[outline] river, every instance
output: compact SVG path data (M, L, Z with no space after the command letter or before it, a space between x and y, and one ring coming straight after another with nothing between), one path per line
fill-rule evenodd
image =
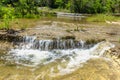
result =
M108 41L102 41L95 43L88 44L87 42L83 40L65 39L61 39L57 37L56 39L42 39L38 38L37 34L32 36L27 34L28 35L23 36L23 41L15 45L15 47L10 49L10 50L5 53L1 51L0 54L0 80L120 80L120 72L116 65L116 64L112 59L107 56L109 56L107 53L110 49L115 47L116 46ZM61 34L64 35L63 33L57 34L57 32L64 30L64 34L66 30L63 29L63 27L55 28L55 25L51 24L52 26L53 27L47 26L43 26L43 28L39 28L39 26L32 31L36 32L35 31L39 32L43 31L47 29L52 31L56 31L56 34L57 36ZM77 33L84 33L84 31L81 31ZM67 32L71 34L73 31L69 32ZM30 28L30 33L32 28ZM66 35L68 35L67 33L66 31ZM78 32L73 32L76 33Z

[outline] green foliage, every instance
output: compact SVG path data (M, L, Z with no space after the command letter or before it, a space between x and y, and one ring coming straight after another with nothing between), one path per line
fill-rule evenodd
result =
M120 0L113 0L115 1L111 0L43 0L45 1L41 1L40 4L44 4L44 6L47 6L51 8L64 8L68 9L72 12L81 13L107 13L111 12L115 13L116 12L120 12Z
M72 7L71 11L72 9L72 12L83 13L98 13L111 12L111 6L112 2L115 2L111 0L72 0L71 9Z
M113 0L115 1L111 0L0 0L0 18L2 18L5 26L4 27L4 28L8 28L9 27L9 23L12 19L16 17L19 18L37 18L40 16L48 15L46 16L54 15L54 13L51 13L51 8L54 8L54 10L59 11L64 11L69 10L66 12L72 11L70 12L81 13L89 13L93 14L102 13L120 13L120 0ZM104 15L100 14L101 15L95 15L95 18L93 15L92 17L87 20L89 21L97 21L97 22L101 21L110 20L114 20L116 17ZM47 11L42 11L41 8L38 12L38 7L49 7L50 10L49 11L45 10Z
M25 16L29 17L33 17L34 19L34 15L38 14L37 8L35 4L34 0L20 0L18 4L16 4L15 11L16 11L16 15L19 17L27 17Z
M108 20L109 21L114 21L118 19L120 19L116 17L111 15L103 14L97 14L92 16L91 16L87 18L87 21L94 22L104 22Z
M34 18L34 13L35 15L39 14L39 13L37 9L39 7L47 7L57 9L55 8L63 9L67 9L71 11L71 12L80 13L93 13L91 14L96 13L120 13L120 0L0 0L0 3L5 6L8 5L10 5L15 8L17 18L18 17L25 17L29 15L30 16ZM1 16L1 12L0 14Z
M3 24L2 22L1 27L3 29L9 29L10 27L10 21L11 21L16 17L14 15L15 11L14 13L14 8L10 7L2 7L1 5L1 11L0 9L1 13L0 16L3 20Z
M24 18L22 17L29 18L34 18L38 17L39 13L37 9L37 3L39 3L35 0L2 0L1 3L2 6L8 7L9 5L14 8L15 14L14 15L18 18ZM3 12L0 10L1 11L0 16L0 18Z
M71 6L71 2L69 0L68 3L66 5L66 9L69 9L70 11Z
M68 2L67 0L56 0L55 3L55 5L59 8L66 8L66 6Z
M64 8L65 10L65 8L70 10L71 12L82 13L107 13L111 12L115 13L116 12L120 12L120 0L113 0L115 1L111 0L42 0L38 3L41 4L43 5L41 6L47 6L51 8Z

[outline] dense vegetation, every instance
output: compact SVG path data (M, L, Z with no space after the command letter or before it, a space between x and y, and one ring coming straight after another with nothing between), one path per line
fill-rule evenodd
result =
M4 24L3 22L2 26L4 25L5 27L3 28L9 28L9 21L11 21L15 18L35 18L41 16L41 12L43 15L43 13L40 8L46 7L52 9L59 9L68 10L69 12L80 13L96 14L99 13L120 13L120 0L0 0L0 18L3 19Z
M37 7L48 7L54 9L59 8L63 9L67 9L71 11L71 12L82 13L107 13L105 12L119 13L120 11L120 0L1 0L0 2L2 6L10 5L16 9L14 10L18 13L17 14L25 15L30 14L35 14L39 13L37 11Z
M72 12L83 13L99 13L114 12L112 13L118 12L116 13L120 12L120 0L39 0L38 5L42 7L43 6L47 6L51 8L63 8L68 9Z

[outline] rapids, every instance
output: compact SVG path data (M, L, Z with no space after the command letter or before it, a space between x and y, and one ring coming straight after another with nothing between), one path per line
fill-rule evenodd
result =
M80 67L84 66L85 63L91 59L102 58L106 59L105 58L104 55L105 51L109 50L109 49L114 47L114 45L110 43L105 41L95 44L86 44L85 41L79 40L81 41L67 40L36 40L38 39L34 36L25 36L23 42L18 45L19 46L14 49L11 49L5 56L1 57L2 59L6 60L6 63L10 63L13 64L18 65L35 68L37 67L46 66L49 64L53 63L57 63L57 65L55 68L54 66L49 68L50 74L48 75L52 76L59 75L63 75L68 74L76 70Z

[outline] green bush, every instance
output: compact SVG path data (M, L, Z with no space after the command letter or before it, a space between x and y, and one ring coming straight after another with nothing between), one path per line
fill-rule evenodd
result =
M0 17L2 18L3 22L1 25L1 28L4 29L10 29L10 21L11 21L15 18L14 13L15 13L14 8L10 7L4 7L2 6L0 10L1 12Z
M120 13L120 0L0 0L0 4L5 5L3 6L10 5L13 7L15 7L17 13L18 11L18 14L21 13L20 17L22 15L27 15L27 13L34 14L36 14L37 10L36 8L39 7L47 7L57 9L55 8L68 9L72 12L79 13L92 13L90 14L97 13Z
M17 4L15 8L16 14L16 16L21 17L28 17L28 18L33 16L34 15L40 14L39 13L37 9L37 5L36 7L34 0L20 0L19 3L20 4Z

